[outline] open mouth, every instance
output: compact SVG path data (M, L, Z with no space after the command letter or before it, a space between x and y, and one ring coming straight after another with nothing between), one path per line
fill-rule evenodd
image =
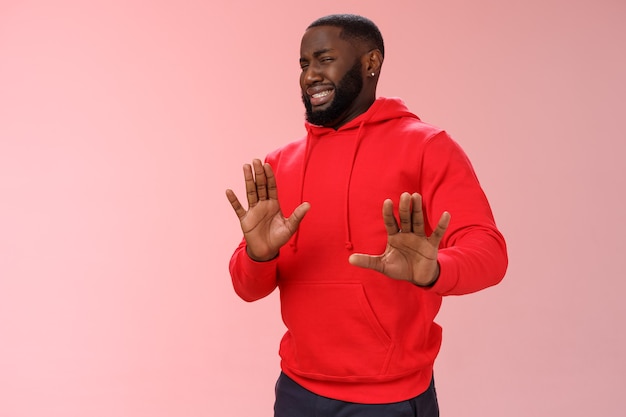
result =
M308 93L310 102L313 107L321 106L331 101L334 95L334 89L317 90L317 88L315 92L309 90Z

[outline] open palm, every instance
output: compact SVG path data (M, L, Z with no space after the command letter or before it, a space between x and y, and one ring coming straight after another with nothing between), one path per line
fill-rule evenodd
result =
M448 226L450 218L449 213L444 212L431 236L426 236L424 225L421 196L417 194L402 193L398 209L400 222L398 223L393 213L393 202L388 199L383 204L383 218L388 236L386 248L382 255L352 254L349 260L353 265L378 271L391 278L409 281L421 286L427 286L433 284L438 277L439 269L437 258L439 244Z
M287 219L283 216L278 199L275 177L270 164L262 164L260 160L255 159L252 164L244 165L244 176L249 210L245 210L232 190L226 190L227 197L239 219L246 243L249 256L253 259L259 261L265 261L273 258L278 255L280 249L290 238L295 232L300 222L310 207L309 203L304 203L297 207Z

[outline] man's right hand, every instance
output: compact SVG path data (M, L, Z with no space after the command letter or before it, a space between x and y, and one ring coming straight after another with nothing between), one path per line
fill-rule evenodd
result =
M265 261L270 260L277 256L281 247L287 242L297 229L305 214L310 208L310 203L301 203L288 218L284 218L279 204L275 177L271 167L268 163L263 164L259 159L254 159L251 164L245 164L243 168L248 204L248 211L245 210L232 190L226 190L226 195L238 218L247 244L247 251L250 258L256 261Z

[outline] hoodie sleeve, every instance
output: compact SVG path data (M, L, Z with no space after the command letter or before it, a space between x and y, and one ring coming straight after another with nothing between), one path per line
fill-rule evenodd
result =
M277 258L264 262L259 262L255 261L249 257L246 251L246 243L244 238L241 242L233 254L229 264L229 268L235 292L244 300L249 302L258 300L268 295L273 292L277 285Z
M427 220L431 227L435 227L442 213L447 210L451 216L451 221L440 245L438 260L440 267L440 275L438 280L430 290L443 295L459 295L475 292L499 283L504 276L508 263L506 245L503 237L496 227L490 206L466 154L445 132L440 132L429 140L425 148L422 166L422 194Z

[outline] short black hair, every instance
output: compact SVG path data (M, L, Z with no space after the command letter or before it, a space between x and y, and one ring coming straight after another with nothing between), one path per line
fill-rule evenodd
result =
M380 31L376 25L369 19L362 16L351 14L334 14L319 18L309 25L307 29L322 26L329 26L338 27L342 29L340 37L352 42L354 40L366 43L372 49L376 48L380 50L381 54L384 59L384 42Z

